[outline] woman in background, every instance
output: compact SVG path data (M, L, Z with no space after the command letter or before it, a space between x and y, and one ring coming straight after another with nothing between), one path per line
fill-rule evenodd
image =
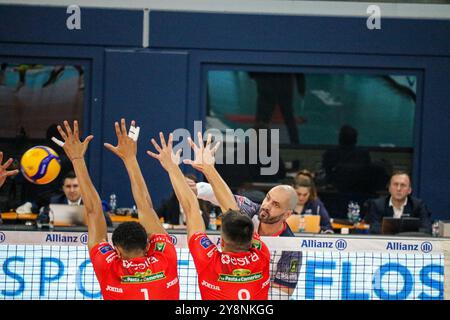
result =
M313 176L308 170L301 170L296 175L294 184L294 188L297 193L298 198L298 202L294 212L294 214L311 215L320 215L320 229L322 233L333 233L329 215L324 205L318 197L316 188L314 183Z

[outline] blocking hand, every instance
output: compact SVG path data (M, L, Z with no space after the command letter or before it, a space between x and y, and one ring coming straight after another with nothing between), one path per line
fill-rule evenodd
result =
M157 142L153 139L151 141L156 150L160 153L158 154L154 153L150 151L147 151L147 154L156 159L159 160L163 168L168 171L175 166L179 166L178 165L180 161L180 156L182 149L178 150L176 154L173 154L172 146L173 144L173 135L171 132L169 135L169 139L167 145L164 136L162 132L160 132L160 140L161 146L159 146Z
M80 141L78 123L75 119L73 126L73 133L68 121L64 121L65 132L59 124L57 128L61 136L64 140L64 145L62 146L67 155L71 161L78 159L82 159L88 147L89 143L93 138L93 135L89 135L83 142Z
M188 141L191 147L194 151L194 160L187 159L183 160L183 163L188 164L195 168L197 170L203 172L207 166L214 166L215 162L215 158L214 156L220 145L220 142L216 143L216 145L212 148L211 139L212 138L211 134L208 134L206 146L203 146L203 138L201 133L199 131L198 135L198 139L200 146L198 146L193 142L191 138L188 138Z
M114 146L108 143L104 143L104 146L124 161L127 159L136 157L137 149L137 142L128 135L125 122L125 119L121 118L121 125L119 126L118 122L115 122L115 128L116 134L118 141L117 146ZM135 127L135 122L133 119L131 122L131 126Z
M10 176L16 175L19 171L17 169L13 170L5 170L12 164L13 160L12 158L9 158L3 165L1 164L3 160L3 152L0 151L0 187L3 185L6 180L7 177Z

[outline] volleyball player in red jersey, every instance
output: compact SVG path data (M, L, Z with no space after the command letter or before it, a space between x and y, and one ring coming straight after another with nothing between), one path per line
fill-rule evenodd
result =
M233 195L214 167L214 154L218 147L211 148L211 139L210 135L204 148L201 134L199 134L200 147L196 147L194 143L190 141L195 153L195 161L190 163L203 172L213 188L226 188L228 192L220 192L223 197L221 203L227 204L221 208L223 213L221 234L222 244L222 251L219 251L216 245L206 236L204 223L199 211L198 200L188 185L178 165L181 149L174 156L172 152L172 143L173 137L170 133L167 145L163 133L160 133L161 147L152 139L153 144L159 154L148 151L149 155L159 160L162 166L168 173L177 197L186 215L188 244L198 273L198 282L202 298L206 300L267 300L270 283L269 268L270 255L267 247L255 233L252 221L249 217L239 212Z
M153 207L149 193L136 158L137 145L135 140L128 137L124 119L121 119L121 127L116 121L115 128L119 144L115 147L109 144L104 145L123 160L131 182L133 196L138 209L139 222L126 222L119 225L114 231L112 236L113 248L107 241L107 229L100 198L90 178L84 158L89 143L94 137L89 135L82 143L79 138L78 122L74 121L73 133L68 121L64 121L65 131L58 125L58 130L65 141L63 147L72 163L79 182L88 223L88 247L91 259L101 290L104 299L160 300L165 299L179 299L179 285L177 269L177 258L175 248L169 236L161 224ZM136 125L133 120L132 126Z

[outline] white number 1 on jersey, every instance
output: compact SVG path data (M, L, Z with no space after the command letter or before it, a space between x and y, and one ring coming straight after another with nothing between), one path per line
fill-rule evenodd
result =
M144 289L139 290L144 293L144 300L149 300L149 296L148 289L144 288Z

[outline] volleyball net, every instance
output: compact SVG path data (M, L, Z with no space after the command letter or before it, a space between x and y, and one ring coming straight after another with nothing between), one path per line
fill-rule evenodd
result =
M444 300L444 275L446 259L443 240L392 238L388 239L368 237L355 238L351 237L305 236L306 237L286 238L263 237L271 252L271 281L279 288L270 291L270 299L311 300ZM24 232L0 231L0 299L50 299L55 300L102 299L99 286L89 258L87 247L87 233L64 232ZM181 300L201 300L196 270L188 249L185 235L170 235L177 249ZM215 235L210 237L216 244L220 243L220 237Z

